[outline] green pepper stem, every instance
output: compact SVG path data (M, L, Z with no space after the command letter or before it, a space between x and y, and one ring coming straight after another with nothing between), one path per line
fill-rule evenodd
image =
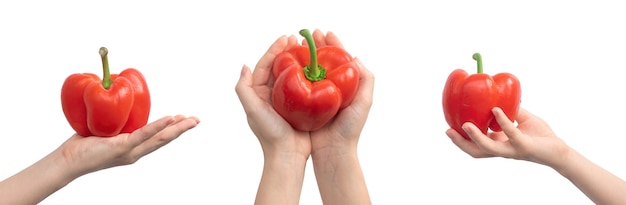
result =
M480 54L478 53L474 53L472 57L473 59L477 61L477 73L483 73L483 69L482 58Z
M318 64L317 53L317 49L313 38L312 35L308 29L303 29L298 33L306 39L308 46L310 54L310 64L308 65L304 68L305 75L309 81L318 81L324 79L326 76L326 70Z
M103 72L103 77L102 84L105 89L109 89L112 83L112 79L111 81L109 66L108 59L107 53L108 55L108 49L105 47L101 47L99 51L102 60Z

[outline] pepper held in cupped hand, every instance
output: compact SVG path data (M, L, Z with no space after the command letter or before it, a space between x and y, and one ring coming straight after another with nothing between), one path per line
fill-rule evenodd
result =
M360 74L358 69L353 61L353 57L342 48L335 46L322 46L316 49L315 43L309 30L304 29L299 32L306 40L308 46L297 46L276 56L273 65L273 74L275 79L272 96L273 107L293 128L303 131L313 131L322 127L327 123L342 109L348 106L354 98L358 87Z
M483 73L481 54L476 53L472 56L477 62L478 66L478 70L477 74L468 75L466 71L459 69L454 70L449 76L445 85L443 93L443 109L446 121L450 127L454 129L466 139L470 139L461 127L466 122L470 122L477 126L483 133L487 134L488 130L501 131L501 129L494 117L491 111L494 107L500 107L511 121L513 122L518 113L521 100L521 89L519 80L513 75L509 73L501 73L491 76Z
M104 74L102 80L96 75L91 73L78 73L70 75L65 81L62 87L61 94L62 108L65 116L71 126L79 136L92 136L109 137L117 135L121 133L130 133L147 124L151 104L149 91L144 77L137 69L129 68L118 74L110 74L107 55L108 51L105 47L101 47L100 52L102 60Z

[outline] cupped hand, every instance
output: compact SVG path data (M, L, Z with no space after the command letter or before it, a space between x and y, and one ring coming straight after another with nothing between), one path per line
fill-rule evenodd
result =
M287 154L297 153L307 159L310 154L310 146L309 133L296 130L291 127L274 109L271 102L271 95L275 78L272 76L272 69L273 61L279 53L286 51L294 46L299 45L296 36L280 36L270 47L257 63L253 73L250 70L246 65L243 66L240 78L235 88L237 94L246 114L248 123L251 129L258 139L265 154L273 154L269 152L279 152Z
M167 116L146 125L130 134L126 133L111 137L100 137L94 136L86 137L74 135L66 141L56 150L60 155L72 174L76 177L96 171L113 167L132 164L144 156L154 151L167 144L178 137L185 132L193 128L199 123L199 119L195 117L185 117L181 115L175 116Z
M374 76L361 62L357 57L354 61L360 72L359 86L355 97L349 106L339 111L337 115L330 122L320 129L312 132L311 131L312 153L318 153L324 151L331 151L325 149L332 149L332 152L339 151L355 151L359 137L367 119L373 100ZM313 37L317 46L334 46L344 48L338 37L334 33L329 32L324 35L320 30L313 31ZM302 43L306 45L306 40Z
M509 120L501 109L496 107L492 111L499 125L502 127L503 131L499 132L491 132L485 135L472 123L465 123L462 127L472 140L466 140L457 132L453 129L448 129L446 133L451 139L456 146L474 158L499 157L509 158L529 161L553 167L558 166L561 161L568 155L571 149L559 138L556 135L545 121L522 108L516 118L517 126Z

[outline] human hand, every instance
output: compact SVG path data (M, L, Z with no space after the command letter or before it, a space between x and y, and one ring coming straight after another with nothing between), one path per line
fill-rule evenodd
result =
M324 204L371 204L371 202L357 154L357 146L360 135L368 116L372 103L373 96L374 78L373 74L364 67L358 58L354 58L355 66L357 66L360 74L359 83L356 95L352 102L346 107L340 110L337 114L330 122L319 129L310 133L310 137L312 149L311 155L319 190ZM313 37L317 46L335 46L343 48L342 44L336 36L330 31L325 35L319 30L313 31Z
M248 67L244 65L241 71L241 75L235 89L237 94L246 114L248 123L253 132L257 137L262 147L264 154L268 157L275 154L286 155L296 154L302 157L306 161L310 154L310 146L309 133L296 130L291 127L273 108L271 102L271 96L274 80L272 73L272 67L275 57L280 53L288 50L294 46L298 45L296 36L282 36L275 41L261 58L252 73Z
M555 168L561 165L561 164L571 151L570 147L563 142L552 130L546 122L522 108L520 108L518 116L516 117L517 127L509 120L501 109L496 107L492 111L498 123L502 128L502 132L491 132L485 135L472 123L465 123L462 127L467 133L472 140L466 140L457 132L453 129L448 129L446 133L451 139L456 146L474 158L499 157L509 158L529 161L549 166Z
M235 88L237 94L246 114L249 126L260 142L264 155L264 167L256 198L254 204L298 204L302 187L306 162L310 155L311 149L309 133L296 130L275 111L271 103L272 92L275 79L272 74L272 68L273 62L278 54L298 45L297 38L293 36L282 36L275 41L261 58L252 73L248 67L244 65L242 69L240 78Z
M150 123L131 133L120 134L112 137L101 137L95 136L85 137L75 134L67 140L60 146L48 155L20 172L0 182L0 204L37 204L53 193L62 188L72 181L85 174L113 167L132 164L144 156L167 144L178 137L183 133L195 127L199 122L198 118L179 115L164 117L154 122Z
M312 151L312 155L323 155L336 156L337 152L348 152L356 154L356 149L359 137L367 119L372 103L373 97L374 77L372 73L366 69L358 58L355 58L355 64L358 68L360 72L359 86L355 97L349 106L339 111L336 117L322 128L311 133ZM315 43L318 47L327 46L334 46L344 48L338 37L333 33L329 32L325 35L319 30L314 30L313 35ZM306 44L305 40L302 44Z
M195 117L185 117L181 115L175 116L167 116L146 125L130 134L126 133L111 137L85 137L75 134L61 145L55 152L61 157L63 163L69 170L70 178L76 178L85 174L112 167L132 164L144 156L154 151L167 144L178 137L183 133L193 128L199 123L199 119Z

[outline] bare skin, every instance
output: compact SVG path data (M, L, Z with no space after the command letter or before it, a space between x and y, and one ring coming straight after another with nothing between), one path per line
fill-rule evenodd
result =
M64 187L77 178L90 173L114 167L132 164L144 156L156 150L177 138L183 133L193 128L199 123L199 119L195 117L186 117L180 115L176 116L166 116L141 128L130 134L122 134L112 137L85 137L77 135L73 135L58 148L40 160L16 174L0 182L0 205L33 205L39 203L55 192Z
M602 205L622 204L626 203L626 182L618 177L592 162L570 147L555 134L546 122L540 118L521 108L516 120L519 125L516 126L508 120L500 108L494 108L492 111L503 130L502 132L494 132L484 135L473 123L464 123L463 128L473 141L464 139L461 135L452 129L447 130L446 134L450 137L454 144L471 156L475 158L501 157L529 161L547 166L552 168L570 181L592 201L597 204Z
M249 126L258 138L264 153L265 163L255 202L255 204L298 204L302 188L306 163L308 159L312 158L316 177L322 200L326 204L371 204L369 195L357 155L357 146L360 134L365 124L372 102L374 78L373 74L366 69L359 60L355 59L361 72L359 88L356 96L351 105L342 110L334 120L319 130L312 132L304 132L293 129L281 116L276 113L271 105L270 97L274 80L271 74L271 68L273 60L279 53L299 44L295 36L282 36L274 42L260 60L252 73L248 67L244 66L241 72L241 76L236 86L236 91L246 113ZM330 45L343 47L337 37L331 32L325 34L318 30L314 30L313 35L317 46Z

